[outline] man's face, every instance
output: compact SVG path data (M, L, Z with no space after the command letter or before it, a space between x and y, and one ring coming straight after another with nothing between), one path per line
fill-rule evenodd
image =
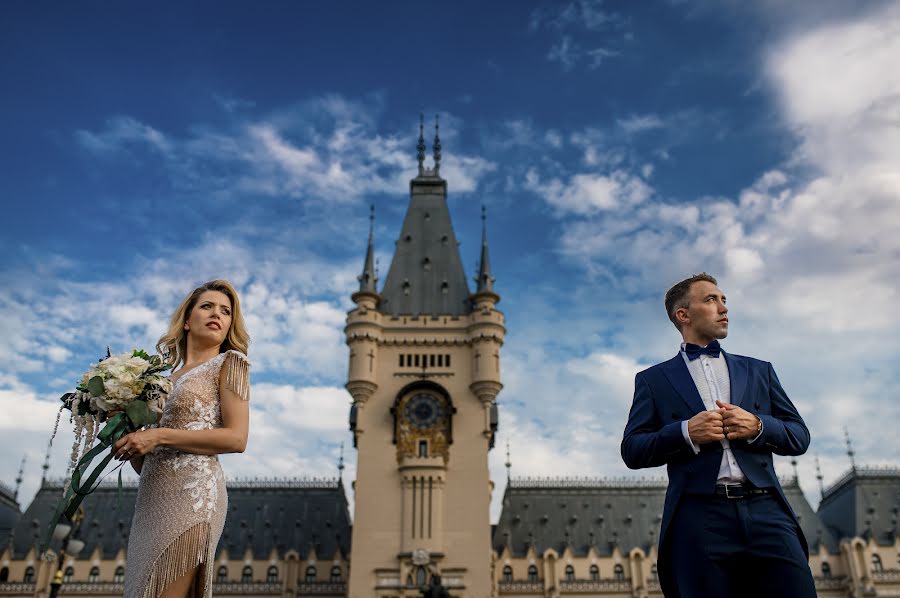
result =
M698 281L691 286L688 295L688 308L679 308L686 319L682 320L682 332L686 341L704 345L716 339L724 339L728 332L728 320L726 302L726 298L720 289L709 281Z

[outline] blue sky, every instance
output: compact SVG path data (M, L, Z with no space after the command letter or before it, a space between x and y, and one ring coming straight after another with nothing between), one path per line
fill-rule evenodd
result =
M900 9L890 3L733 1L574 2L456 3L170 3L149 8L135 3L5 3L0 20L0 148L0 191L6 216L0 224L0 325L6 341L0 349L0 479L11 485L21 456L28 456L23 500L35 491L57 398L108 345L115 351L154 344L177 301L193 286L214 276L234 280L242 294L253 340L253 430L248 453L224 459L230 475L333 475L341 441L349 443L342 326L364 253L369 204L376 205L376 245L382 274L386 273L414 171L418 113L439 114L451 209L464 263L471 276L478 255L481 205L486 205L492 262L508 323L499 443L490 460L499 495L505 479L503 445L510 441L514 475L662 475L662 470L628 473L617 454L636 371L674 355L679 339L660 306L666 287L694 271L711 271L730 298L732 330L725 349L770 360L813 430L813 446L799 464L801 483L816 502L814 453L821 458L826 485L848 467L842 428L854 437L859 463L895 464L900 441L880 435L881 422L900 422L897 400L897 286L900 250ZM69 450L63 436L52 452L51 475L62 476ZM348 449L346 477L354 476L355 454Z

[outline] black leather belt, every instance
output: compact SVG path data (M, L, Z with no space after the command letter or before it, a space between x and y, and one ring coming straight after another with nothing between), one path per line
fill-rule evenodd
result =
M740 499L764 495L771 495L774 489L768 488L758 488L749 484L743 483L738 484L720 484L715 486L715 495L729 499Z

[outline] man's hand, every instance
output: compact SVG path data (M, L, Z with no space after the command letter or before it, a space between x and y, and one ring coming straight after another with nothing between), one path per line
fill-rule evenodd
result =
M752 414L737 406L716 401L717 406L726 413L722 416L724 433L729 440L743 439L744 440L750 440L756 437L758 433L759 421L756 415Z
M713 411L704 411L697 414L688 421L688 433L693 443L697 445L720 441L725 438L723 431L723 418L727 409L721 408Z

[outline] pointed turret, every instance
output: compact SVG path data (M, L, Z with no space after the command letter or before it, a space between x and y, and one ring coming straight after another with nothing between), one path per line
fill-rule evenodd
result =
M498 303L500 299L499 295L493 289L494 278L491 271L486 230L486 208L482 205L482 242L480 258L478 269L478 274L475 279L476 283L476 292L472 297L472 301L477 304L488 302L492 305Z
M353 295L353 300L358 303L358 300L362 295L374 297L377 301L379 298L377 290L377 276L375 268L374 247L374 204L370 208L370 226L367 250L364 262L364 266L362 274L358 276L359 284L359 291Z
M423 163L423 148L422 125L420 120L420 135L418 149L419 175L410 181L410 201L381 295L382 299L379 309L382 313L393 315L439 315L458 316L470 313L469 291L447 203L447 181L439 176L441 150L437 120L435 127L434 168L426 168Z

